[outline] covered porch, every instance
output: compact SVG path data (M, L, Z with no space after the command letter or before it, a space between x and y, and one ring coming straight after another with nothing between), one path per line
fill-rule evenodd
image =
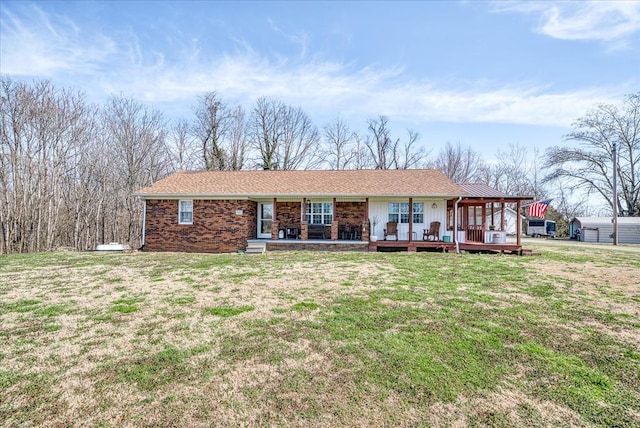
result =
M255 239L265 243L266 249L307 249L381 251L406 251L410 252L429 251L452 252L456 251L522 253L521 241L522 223L517 221L514 239L507 240L506 215L507 204L515 205L516 212L520 212L521 201L532 198L507 196L485 185L477 184L462 184L467 196L454 197L430 197L417 198L379 197L371 200L367 197L321 197L277 197L258 201L258 221ZM389 233L389 226L394 226L394 233Z
M270 201L258 201L258 224L256 238L281 245L299 243L314 244L332 242L369 242L369 223L368 218L369 202L368 198L305 198L274 198Z
M447 230L456 232L457 241L466 248L472 249L484 246L491 248L499 248L503 247L507 250L521 251L522 222L520 218L520 214L522 201L533 199L526 196L508 196L483 184L459 184L469 195L455 200L447 201ZM508 232L506 218L507 204L515 206L516 219L515 230L512 232L515 238L515 242L508 242L507 238Z

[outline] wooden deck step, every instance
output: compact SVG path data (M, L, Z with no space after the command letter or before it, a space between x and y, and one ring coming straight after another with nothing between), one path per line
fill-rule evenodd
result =
M246 251L244 251L248 254L262 254L266 252L266 243L264 242L248 242L247 244Z

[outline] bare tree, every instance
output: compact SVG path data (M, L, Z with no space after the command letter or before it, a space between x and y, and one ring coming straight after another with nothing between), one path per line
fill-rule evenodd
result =
M264 169L279 169L283 170L304 169L314 166L318 162L317 153L320 138L318 131L304 111L298 107L288 106L279 101L267 98L259 98L252 111L250 122L250 140L252 145L256 150L259 156L258 163Z
M249 147L247 131L247 124L245 111L242 107L238 106L235 110L231 112L228 136L229 141L228 146L228 158L226 162L228 169L235 170L240 170L244 168L246 163L249 152Z
M587 211L587 200L585 196L576 199L572 189L564 185L560 182L555 182L558 184L557 191L554 195L554 204L553 208L569 223L573 218L580 216L585 215Z
M573 125L574 131L565 136L566 141L577 141L581 147L554 147L547 149L544 167L552 170L544 179L545 183L561 178L570 179L576 186L601 195L611 207L616 203L619 212L626 216L640 216L640 92L626 96L621 106L602 104L587 112L585 116L576 120ZM618 200L613 202L613 161L614 147L618 149Z
M195 141L191 134L191 125L188 121L183 119L176 122L172 127L168 137L168 141L172 156L173 164L173 171L179 171L188 170L196 168L198 157L195 145Z
M70 90L59 90L48 81L39 81L32 84L11 82L3 77L0 81L0 202L0 253L51 250L58 244L71 242L73 235L72 231L76 217L74 211L78 196L73 190L78 181L78 161L86 144L95 134L95 109L85 103L83 94Z
M438 169L445 175L453 181L459 183L482 181L481 170L485 165L480 154L468 146L463 148L459 141L455 146L448 141L444 148L438 154L433 164L434 168Z
M392 138L388 124L389 120L388 117L382 115L375 119L368 120L368 128L369 134L364 143L368 150L371 158L372 166L376 169L404 169L416 167L424 158L425 154L423 149L417 149L415 146L420 134L416 132L408 129L408 139L403 145L398 138Z
M388 126L388 117L382 115L377 118L368 120L368 130L370 134L365 140L365 144L368 149L375 169L395 169L394 160L394 156L399 140L392 140Z
M514 195L531 196L537 199L548 195L540 182L539 176L540 154L536 149L531 156L526 147L514 143L510 143L507 151L498 150L498 157L499 161L494 170L495 175L494 177L495 187L499 190L507 194Z
M372 168L372 162L371 158L369 154L369 149L364 140L360 134L354 131L354 156L352 162L354 169L367 169Z
M170 164L167 155L168 151L165 142L166 124L160 111L149 108L131 98L119 97L112 97L107 103L103 113L105 132L109 142L109 157L112 161L111 166L117 174L115 181L115 205L111 208L118 217L112 225L112 236L134 245L140 237L142 204L132 195L138 189L151 184L168 173Z
M286 112L282 125L284 129L282 143L277 153L279 168L284 170L307 169L317 166L318 162L317 155L320 142L320 136L318 130L309 117L300 107L288 106Z
M417 148L416 145L420 137L418 132L413 130L407 130L407 140L403 143L396 145L394 153L394 161L396 169L408 169L417 167L422 161L425 158L426 154L423 148Z
M356 145L358 137L356 133L350 129L349 125L339 116L324 127L324 138L325 146L322 154L325 161L330 169L337 170L349 169L352 165L353 160L357 156Z
M223 170L228 169L226 163L228 155L224 146L225 140L229 131L230 126L231 116L226 106L219 97L216 92L208 92L198 98L198 105L194 108L195 118L192 128L192 133L200 143L202 156L206 170Z
M277 169L277 153L282 137L283 130L280 125L286 106L282 103L278 101L264 97L260 97L256 102L251 114L250 125L250 140L252 145L258 152L260 166L266 170Z

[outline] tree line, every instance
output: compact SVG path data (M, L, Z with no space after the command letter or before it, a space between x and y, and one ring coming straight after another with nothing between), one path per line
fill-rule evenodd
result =
M566 139L583 142L582 148L552 148L545 155L514 144L497 153L498 161L486 162L473 148L450 143L433 155L420 144L420 134L409 129L399 136L393 133L388 116L382 115L365 120L365 131L352 129L340 115L319 129L302 108L268 97L258 98L250 109L229 105L214 91L197 97L192 117L169 122L159 110L126 96L112 96L102 105L90 104L80 90L56 87L51 81L17 82L0 76L0 253L48 251L63 247L81 250L92 249L98 244L115 241L137 246L141 233L142 203L133 196L134 192L176 171L197 169L214 170L268 169L277 170L308 169L385 169L436 168L456 182L483 182L506 193L543 197L552 193L559 196L564 216L577 215L585 208L585 201L571 202L568 196L576 186L607 196L607 180L597 175L608 173L607 150L614 141L618 144L622 213L638 215L638 195L640 191L639 94L628 96L621 111L614 106L599 106L574 124L575 131ZM599 163L599 168L576 169L587 160ZM606 130L593 128L606 119ZM544 167L550 173L540 175ZM598 132L608 139L598 138Z

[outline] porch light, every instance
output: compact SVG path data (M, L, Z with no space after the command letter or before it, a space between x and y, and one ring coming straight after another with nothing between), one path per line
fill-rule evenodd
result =
M432 209L437 209L438 205L437 207L437 203L434 202L432 205Z

